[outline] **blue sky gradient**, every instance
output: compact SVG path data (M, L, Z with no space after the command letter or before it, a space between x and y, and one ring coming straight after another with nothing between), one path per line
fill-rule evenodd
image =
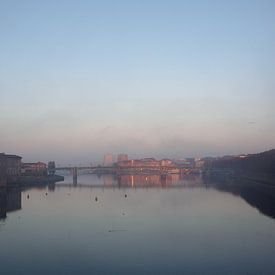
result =
M56 159L59 163L100 161L105 153L128 153L133 157L152 156L159 157L179 157L230 154L261 151L275 147L275 15L275 2L262 0L218 1L210 0L198 1L147 1L62 1L0 1L0 139L0 151L22 154L26 160L43 160Z

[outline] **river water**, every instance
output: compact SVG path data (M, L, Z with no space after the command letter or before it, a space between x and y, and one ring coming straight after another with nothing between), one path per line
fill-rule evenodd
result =
M205 182L198 176L185 176L180 178L176 174L164 180L156 176L123 176L119 178L108 175L99 177L95 175L79 175L77 186L72 184L72 176L67 175L64 182L50 186L30 188L22 190L17 189L1 190L0 197L0 274L154 274L275 274L275 189L270 187L254 184L211 182Z

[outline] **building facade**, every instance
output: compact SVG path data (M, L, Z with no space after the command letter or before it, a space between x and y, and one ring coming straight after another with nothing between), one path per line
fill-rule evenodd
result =
M22 163L22 165L21 172L23 176L46 176L47 174L47 164L46 164L42 162L38 162L34 163Z
M107 154L104 156L104 160L103 165L106 166L112 166L114 162L113 159L113 155L111 154Z
M56 171L56 168L55 161L49 161L48 164L48 173L50 176L54 176Z
M5 185L10 183L14 183L18 181L21 174L21 160L22 158L20 156L7 154L1 153L0 156L0 186L5 186Z
M168 159L162 159L160 162L161 166L173 166L174 164L172 160Z
M5 154L1 153L0 156L0 187L5 187L7 183L7 176L6 161Z
M146 167L151 168L155 168L160 167L161 163L161 162L153 158L143 158L145 159L135 160L128 160L122 161L118 163L118 166L123 168L136 168L141 167L145 168Z
M126 154L119 154L117 158L117 162L126 161L128 160L128 155Z

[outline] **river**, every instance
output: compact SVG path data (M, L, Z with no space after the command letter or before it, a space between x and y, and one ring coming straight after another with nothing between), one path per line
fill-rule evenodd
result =
M275 274L275 188L254 184L228 183L203 181L200 176L171 176L164 180L157 176L143 175L115 177L111 175L79 175L77 185L73 185L72 176L66 175L65 181L54 185L19 189L1 190L0 197L0 274L40 274L202 274Z

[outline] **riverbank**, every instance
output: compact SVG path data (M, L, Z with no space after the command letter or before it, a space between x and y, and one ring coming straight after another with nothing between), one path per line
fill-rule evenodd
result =
M64 177L63 176L55 175L51 175L53 176L46 175L48 176L21 176L18 181L17 184L22 186L29 185L35 185L48 184L52 184L57 182L64 181Z

